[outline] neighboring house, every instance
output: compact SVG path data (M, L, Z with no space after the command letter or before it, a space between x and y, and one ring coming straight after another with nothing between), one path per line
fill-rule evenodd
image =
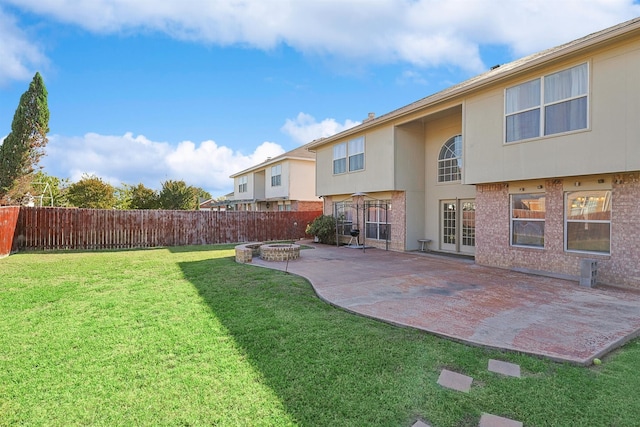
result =
M322 211L323 202L315 195L315 154L307 150L307 144L276 157L267 159L265 162L230 176L234 179L234 193L232 199L227 201L235 210L256 211Z
M205 210L210 211L217 210L216 207L216 200L214 199L206 199L200 198L199 203L199 210Z
M234 193L229 193L217 199L201 199L199 205L199 210L219 211L221 212L223 211L232 210L230 205L229 207L229 199L233 198Z
M429 239L428 250L473 255L479 264L576 278L580 273L581 260L597 260L599 283L640 286L640 19L635 19L574 41L509 63L382 116L365 120L361 125L309 145L316 154L317 194L323 196L325 213L339 216L339 231L347 241L350 227L362 228L361 238L369 245L403 251L420 249L419 239Z

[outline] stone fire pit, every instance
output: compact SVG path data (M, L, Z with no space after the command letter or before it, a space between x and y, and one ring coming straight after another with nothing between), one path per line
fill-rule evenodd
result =
M265 244L260 246L260 258L266 261L284 261L298 259L300 255L300 245L292 244Z
M236 262L243 263L251 263L254 256L260 256L260 258L266 261L285 261L298 259L300 255L300 245L295 244L275 243L271 244L260 242L252 242L235 247L236 258Z

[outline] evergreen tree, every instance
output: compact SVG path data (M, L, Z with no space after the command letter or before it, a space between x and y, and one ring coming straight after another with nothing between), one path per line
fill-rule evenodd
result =
M28 191L31 178L48 141L47 137L49 117L46 87L40 74L36 73L26 92L22 95L11 126L11 131L0 147L0 200L14 205L22 195Z

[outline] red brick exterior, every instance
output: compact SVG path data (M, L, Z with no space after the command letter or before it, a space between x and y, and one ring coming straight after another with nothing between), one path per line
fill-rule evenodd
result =
M507 268L519 268L575 277L580 277L580 259L592 259L598 261L598 282L604 284L621 285L640 288L640 220L640 173L614 175L612 187L611 250L609 255L564 252L564 197L562 180L549 180L545 181L546 200L545 249L514 247L510 245L510 208L508 188L506 184L487 184L477 185L476 204L476 250L475 259L478 264Z
M323 207L323 203L322 199L317 201L292 201L292 210L301 212L302 211L322 211Z

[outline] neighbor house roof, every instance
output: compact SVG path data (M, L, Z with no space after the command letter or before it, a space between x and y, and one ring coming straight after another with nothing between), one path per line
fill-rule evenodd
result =
M308 150L308 146L316 141L302 146L272 158L268 158L263 162L257 165L255 165L249 168L231 175L230 178L234 178L251 172L262 170L271 165L279 162L283 160L291 160L289 159L308 161L315 161L315 153L313 153Z
M316 148L389 121L429 106L444 102L478 89L501 81L568 55L577 54L586 49L602 44L606 44L640 30L640 17L630 20L559 46L542 51L500 66L494 66L491 70L400 108L378 117L367 119L361 124L327 138L317 140L307 144L307 148L312 151Z

